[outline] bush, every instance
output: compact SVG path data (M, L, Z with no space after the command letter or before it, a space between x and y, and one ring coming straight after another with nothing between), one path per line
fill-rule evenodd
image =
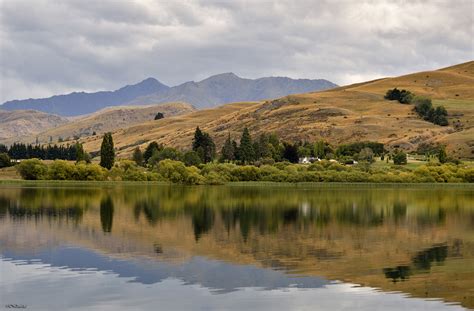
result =
M260 172L258 168L254 166L247 165L245 166L240 166L236 168L232 171L232 175L239 181L258 181L260 177Z
M401 103L404 104L409 104L412 100L414 95L409 91L405 90L398 90L397 88L393 88L395 89L388 90L384 98L390 100L396 100Z
M200 163L201 165L201 159L196 151L189 151L184 154L183 159L186 166L198 166Z
M134 161L128 160L121 160L120 162L116 163L109 173L109 179L119 181L121 180L126 181L148 181L147 172L143 167L137 165Z
M77 166L76 167L74 179L76 180L89 181L101 181L106 180L107 176L107 170L102 167L101 166L96 164L91 164L79 163L75 165Z
M152 156L148 161L149 164L153 166L157 165L160 161L167 159L178 161L182 160L182 154L177 150L173 148L167 147L163 149L164 150L154 152Z
M8 167L11 166L11 160L7 153L0 153L0 168Z
M186 167L183 162L167 159L166 159L159 162L157 168L157 173L159 174L168 180L174 183L186 183L188 171L187 172Z
M393 156L393 158L394 164L399 165L403 165L407 164L407 154L402 151L396 151Z
M64 160L55 160L48 168L48 170L47 179L54 180L74 180L77 175L76 171L76 167L75 165Z
M48 169L47 167L41 160L37 159L29 159L23 161L16 167L18 172L22 177L23 179L28 180L38 180L45 179L47 175Z

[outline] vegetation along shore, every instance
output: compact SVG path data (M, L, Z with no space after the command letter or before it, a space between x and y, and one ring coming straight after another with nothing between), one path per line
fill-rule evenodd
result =
M131 159L116 159L112 133L106 133L103 138L100 155L94 158L78 143L72 146L63 147L51 146L44 147L16 144L10 147L0 146L0 167L12 176L12 168L5 168L13 165L23 180L118 181L165 182L194 185L208 184L213 185L238 182L316 183L320 182L355 183L474 183L474 164L449 157L443 145L423 144L410 156L398 149L386 150L384 144L376 142L359 142L334 146L322 140L314 142L282 142L276 134L262 134L254 140L248 129L244 128L238 144L229 134L219 153L211 136L197 126L190 150L182 151L151 142L143 152L138 146L134 151ZM1 173L0 179L9 179L7 174Z

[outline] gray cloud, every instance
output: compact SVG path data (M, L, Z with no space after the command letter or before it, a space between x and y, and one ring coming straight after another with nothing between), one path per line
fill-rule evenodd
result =
M0 102L17 98L41 97L78 90L113 89L152 76L169 85L174 85L190 80L198 80L213 74L232 71L241 76L252 78L275 75L282 75L297 78L324 78L342 84L436 68L474 59L473 1L302 1L164 1L142 0L138 1L118 0L95 1L73 0L0 0L1 11L0 30Z

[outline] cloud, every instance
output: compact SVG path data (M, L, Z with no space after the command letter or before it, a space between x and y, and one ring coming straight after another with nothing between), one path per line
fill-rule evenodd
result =
M470 60L474 53L473 2L469 0L445 1L246 1L161 1L143 0L139 1L117 0L96 1L22 0L0 0L1 11L0 30L0 101L18 98L39 97L79 90L113 89L152 76L169 85L174 85L190 80L198 80L213 74L232 71L241 76L252 78L275 75L282 75L297 78L325 78L342 85L378 77L398 75L415 71L432 69Z

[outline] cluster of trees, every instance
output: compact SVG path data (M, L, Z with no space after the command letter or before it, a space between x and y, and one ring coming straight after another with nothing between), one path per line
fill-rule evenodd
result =
M46 145L46 146L27 144L19 143L15 143L8 148L7 146L0 144L0 153L6 153L10 158L15 159L25 159L36 158L46 160L62 159L67 160L77 160L77 144L73 145Z
M414 94L409 91L405 90L400 90L396 88L387 91L385 96L384 97L385 99L390 100L396 100L401 103L404 104L410 104L413 98L414 98Z
M445 126L448 125L447 114L448 116L447 110L443 106L439 106L435 108L433 107L431 99L422 97L417 97L412 101L415 105L415 110L419 116L425 120L441 126Z
M58 159L48 166L38 159L23 160L18 166L18 170L24 179L67 180L119 180L142 181L160 181L195 185L204 184L223 184L228 182L249 181L288 182L388 182L392 183L437 182L474 182L474 168L451 164L429 164L421 166L411 171L402 167L371 168L367 171L363 167L355 166L346 166L338 163L325 160L308 165L297 165L287 162L280 162L272 165L264 164L259 166L253 165L239 165L232 163L222 163L212 162L195 166L186 166L183 162L169 159L162 160L155 166L149 169L139 166L135 162L128 160L119 161L109 170L95 164L88 164L81 162L76 164Z
M421 118L432 123L442 126L448 126L447 114L448 115L447 111L444 106L433 107L431 99L424 97L416 96L409 91L405 90L399 90L396 88L388 90L384 98L390 100L396 100L403 104L409 104L413 103L416 107L414 109Z

